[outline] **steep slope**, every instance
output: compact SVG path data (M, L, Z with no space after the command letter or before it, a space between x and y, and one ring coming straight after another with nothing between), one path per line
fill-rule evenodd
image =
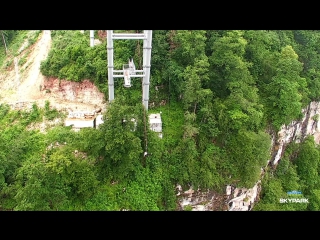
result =
M44 106L46 100L50 100L50 105L60 110L73 111L93 111L97 109L105 109L106 105L106 102L102 93L88 80L79 83L51 78L48 79L40 73L40 65L42 60L46 59L51 48L51 34L50 30L44 30L40 35L38 41L27 49L25 49L22 43L20 54L14 58L14 67L0 76L0 103L6 103L16 108L25 107L30 107L35 101L40 106ZM19 66L18 61L27 54L27 61L21 66Z

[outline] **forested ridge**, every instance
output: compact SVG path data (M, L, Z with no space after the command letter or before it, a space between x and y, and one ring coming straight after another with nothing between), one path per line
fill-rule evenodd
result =
M162 113L163 139L149 129L141 99L142 82L138 79L132 80L132 88L124 88L122 79L115 80L115 100L108 107L104 116L104 123L98 129L86 128L76 133L69 127L57 126L43 133L36 129L30 129L30 124L47 119L53 120L60 115L48 102L43 110L35 104L30 111L14 111L5 104L0 104L0 210L106 210L113 211L124 210L178 210L176 184L204 189L210 189L224 195L226 185L250 188L259 180L261 172L271 158L271 134L277 132L282 125L302 118L301 110L312 101L320 101L320 31L316 30L153 30L152 44L149 113ZM279 210L320 210L320 149L311 136L299 144L293 143L289 145L277 168L266 173L263 179L260 199L252 210L256 211ZM44 76L75 81L90 79L108 99L106 38L99 38L100 31L95 31L95 37L100 39L102 43L93 47L89 47L89 31L52 30L52 48L47 59L41 63L40 71ZM138 69L142 69L142 41L122 40L114 42L114 65L117 70L132 57ZM11 63L4 60L7 53L6 49L19 35L19 31L1 30L0 52L3 68L10 67ZM301 197L310 199L308 204L280 204L278 199L287 197L287 191L302 191ZM122 120L134 118L138 121L135 130L132 122Z

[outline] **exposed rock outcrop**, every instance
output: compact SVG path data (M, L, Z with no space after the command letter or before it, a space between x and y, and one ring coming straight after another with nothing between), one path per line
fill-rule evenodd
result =
M319 120L320 110L320 106L319 102L311 102L306 108L302 110L303 116L301 120L293 121L287 125L283 125L277 135L272 137L272 145L273 151L271 159L268 163L274 168L275 168L281 159L287 145L292 142L300 143L303 139L312 134L316 143L319 144L320 140L320 129ZM259 187L260 179L255 186L251 189L249 189L246 193L234 198L229 201L229 211L237 210L242 211L247 211L252 209L253 205L257 198L261 189ZM250 200L244 201L248 196ZM263 176L264 168L261 175L261 179ZM238 191L236 188L234 192ZM250 203L248 206L248 202Z
M189 190L183 192L182 187L177 184L177 196L179 196L179 202L181 210L185 210L186 206L190 206L192 211L215 211L219 210L238 211L250 211L253 207L255 202L259 200L259 196L261 189L261 181L268 166L276 168L284 152L287 145L293 141L297 143L301 142L305 138L310 135L313 135L316 143L320 144L320 127L319 123L320 115L320 106L319 102L311 102L306 108L302 110L303 116L301 120L293 121L290 124L282 126L278 133L272 135L271 145L272 149L270 156L270 160L267 161L267 165L261 169L261 177L253 187L249 189L241 188L236 188L231 185L226 186L226 193L222 195L220 194L215 194L209 190L202 192L200 190L194 191L191 186Z

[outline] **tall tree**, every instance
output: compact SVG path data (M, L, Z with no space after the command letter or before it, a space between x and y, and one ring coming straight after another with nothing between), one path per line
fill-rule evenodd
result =
M105 118L105 124L100 128L104 135L106 160L106 166L110 169L109 177L115 181L124 179L134 173L136 165L141 165L144 150L143 147L143 141L138 137L140 133L136 131L136 126L143 124L143 116L137 114L134 107L128 105L122 96L118 96L111 104L108 108Z
M188 65L184 72L185 83L184 84L183 100L185 107L185 109L190 110L194 113L196 113L197 108L200 103L205 103L207 99L212 100L212 93L210 89L203 89L203 84L209 80L208 71L209 64L206 56L202 55L200 59L195 59L195 64L191 66L192 65Z
M316 147L313 137L314 136L308 136L304 141L301 146L301 148L297 157L294 161L294 163L297 167L297 173L298 173L301 180L301 185L303 189L303 193L307 194L319 184L319 175L318 170L320 163L320 158L319 151Z
M73 206L69 203L83 203L94 194L99 183L96 177L96 173L93 164L92 159L86 157L85 153L74 151L72 146L62 145L50 149L40 157L36 156L25 162L18 171L16 187L17 191L15 198L17 202L16 210L65 210Z
M246 49L245 56L246 60L252 63L252 64L249 68L252 75L256 81L260 96L265 96L265 84L269 83L276 72L276 68L278 56L281 49L279 36L276 31L268 30L248 30L244 32L244 37L248 42Z
M299 118L301 112L302 106L302 102L307 93L307 86L306 79L299 76L303 67L302 63L298 61L298 56L295 52L292 47L288 45L282 49L279 61L278 60L277 74L272 78L272 82L267 86L267 91L269 94L268 101L266 104L268 108L268 115L276 129L280 128L282 124L288 124L292 121Z
M224 118L223 122L229 123L228 129L238 130L242 128L257 130L261 127L261 122L263 115L263 107L259 102L258 88L255 85L254 79L250 73L249 68L251 64L245 61L244 56L247 43L243 36L243 31L237 31L228 31L226 35L214 42L213 49L213 53L210 59L213 74L212 76L211 85L215 94L222 99L223 108L218 107L222 111L227 111L223 114Z
M264 132L261 131L257 133L250 131L245 130L241 130L238 134L234 134L231 136L229 138L226 145L226 150L229 156L229 160L234 167L235 171L234 176L232 176L232 180L236 180L238 186L242 186L252 188L259 179L261 172L261 168L265 166L267 162L270 157L270 147L271 143L270 136Z
M172 46L172 50L170 51L170 55L172 63L168 64L168 77L170 80L171 91L175 92L179 96L183 95L185 88L184 89L186 79L190 80L190 76L187 78L185 73L190 71L190 69L186 70L187 66L194 66L197 64L194 62L198 62L196 68L197 70L199 66L199 73L201 81L206 81L206 76L208 71L207 68L208 63L207 62L205 53L206 43L206 31L202 30L179 30L170 32L169 42ZM195 83L199 80L194 79Z
M2 37L3 42L5 49L5 53L8 54L8 50L6 40L8 34L7 33L5 30L0 30Z

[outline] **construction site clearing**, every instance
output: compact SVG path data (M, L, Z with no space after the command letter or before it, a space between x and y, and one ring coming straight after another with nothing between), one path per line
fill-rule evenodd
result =
M69 113L66 119L65 120L65 126L72 126L72 129L76 131L79 131L80 129L85 127L98 128L98 126L104 122L103 119L103 115L100 113L97 114L96 112L69 112Z
M104 123L103 116L104 115L99 112L86 112L82 111L84 112L70 112L65 120L65 126L72 126L72 130L78 131L82 128L88 127L93 128L98 128L100 124ZM158 134L159 137L162 138L162 127L161 114L159 113L157 114L150 114L149 117L150 129Z

